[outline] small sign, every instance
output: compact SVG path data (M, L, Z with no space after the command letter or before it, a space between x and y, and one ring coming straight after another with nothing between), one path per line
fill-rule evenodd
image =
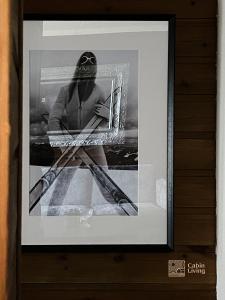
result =
M175 278L181 278L186 276L194 275L205 275L206 273L206 267L205 263L199 262L193 262L195 263L189 262L185 262L185 260L169 260L168 263L168 277Z
M185 260L169 260L168 263L168 276L171 277L185 277Z

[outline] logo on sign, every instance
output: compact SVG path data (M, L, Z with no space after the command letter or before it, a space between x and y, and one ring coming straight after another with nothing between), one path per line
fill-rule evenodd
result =
M168 276L171 277L185 277L185 260L169 260L168 263Z

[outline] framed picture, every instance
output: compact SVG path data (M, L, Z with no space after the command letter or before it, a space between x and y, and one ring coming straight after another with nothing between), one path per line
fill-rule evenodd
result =
M173 249L173 120L175 20L173 16L129 16L110 17L96 16L92 18L85 16L47 16L28 15L24 21L23 50L23 136L22 163L22 245L24 249L47 249L69 249L94 249L137 249Z

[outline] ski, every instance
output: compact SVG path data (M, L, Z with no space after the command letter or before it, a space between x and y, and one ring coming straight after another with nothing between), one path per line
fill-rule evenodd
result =
M85 142L97 128L105 118L95 115L88 123L78 136L77 140L81 141L80 146L68 146L62 154L57 160L42 177L41 177L30 191L29 206L29 211L30 213L40 200L42 196L46 193L49 188L62 171L68 164L80 148L85 145ZM119 91L121 92L121 87L117 87L106 99L104 103L107 105L112 95ZM86 132L88 128L88 134ZM84 131L85 133L85 139L84 136ZM82 136L82 141L81 139Z

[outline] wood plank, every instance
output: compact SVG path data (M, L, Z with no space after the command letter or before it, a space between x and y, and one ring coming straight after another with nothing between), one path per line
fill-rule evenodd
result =
M176 54L176 64L208 64L215 65L216 63L216 59L217 59L216 55L212 56L177 56Z
M175 170L182 170L189 169L193 170L198 169L202 170L206 169L210 169L215 170L215 141L211 140L183 139L175 139L175 152L174 159L175 157L174 166Z
M118 253L97 253L24 253L22 259L22 283L102 283L152 283L156 284L179 283L194 285L199 284L215 284L215 253L186 252L152 253ZM206 274L201 276L188 273L185 279L175 278L168 278L168 259L183 259L188 263L202 262L206 265Z
M185 132L180 131L176 132L175 130L175 139L194 139L211 140L215 140L216 136L216 132L214 131L196 131L183 131Z
M195 95L199 94L204 95L204 94L213 95L216 93L216 68L215 64L201 64L195 63L196 64L186 63L188 64L181 63L183 64L176 63L176 78L175 89L176 95L183 94L195 94Z
M194 208L201 207L215 207L216 203L215 182L215 178L211 177L175 177L174 202L176 207L190 207Z
M140 13L147 14L176 14L177 18L215 18L217 11L217 2L214 0L170 0L172 1L165 0L157 1L135 0L125 0L121 1L117 0L113 0L109 1L105 0L97 0L93 2L93 0L86 0L85 5L80 1L50 0L46 2L31 0L24 0L24 12L27 13L52 14L85 14L83 15L92 14L140 14Z
M112 300L116 299L120 300L126 300L139 299L140 297L144 300L154 299L165 300L181 300L179 299L187 300L191 299L196 300L215 300L215 287L210 290L207 289L197 290L195 288L192 290L188 289L190 288L181 290L178 286L183 287L183 285L176 285L173 290L152 286L154 285L145 285L141 284L137 285L101 285L66 285L52 285L48 284L36 285L35 284L31 285L23 285L22 299L25 300L31 299L36 300L40 299L47 300L51 299L58 300L56 299L75 300Z
M212 102L200 103L202 102L179 102L175 104L175 132L208 132L212 131L215 132L216 128L216 104Z
M110 289L115 289L116 288L120 290L144 290L148 291L150 289L154 291L179 291L183 290L187 291L191 290L198 291L200 290L213 291L215 290L215 284L210 284L198 283L192 286L190 283L180 282L178 286L176 282L173 282L173 277L170 282L161 285L152 283L105 283L101 284L97 283L49 283L45 284L39 283L22 283L24 289L32 289L55 290L60 290L58 289L67 290L83 290L84 288L89 291L90 290L97 290L102 291Z
M176 178L179 177L204 177L210 177L214 179L215 179L215 168L211 169L203 169L205 170L199 169L180 169L174 170L174 175Z
M174 245L174 253L190 253L188 252L195 253L201 253L202 255L204 254L211 253L215 254L215 245L209 246L211 245ZM184 259L186 256L186 254L183 254Z
M216 95L193 95L195 94L189 95L185 95L180 94L182 95L176 95L175 98L175 103L186 102L192 102L197 103L197 102L201 103L210 102L216 102ZM202 105L204 105L203 103Z
M217 26L216 19L196 19L186 20L182 19L177 21L176 26L176 55L177 57L181 56L185 56L190 57L188 56L208 57L212 57L216 60L217 36Z
M215 216L216 214L216 208L208 207L179 207L175 206L174 211L175 215L186 215L184 216L193 215L197 216L200 215Z
M216 237L216 224L214 215L184 215L175 215L175 221L174 225L175 231L175 244L178 245L215 245Z

